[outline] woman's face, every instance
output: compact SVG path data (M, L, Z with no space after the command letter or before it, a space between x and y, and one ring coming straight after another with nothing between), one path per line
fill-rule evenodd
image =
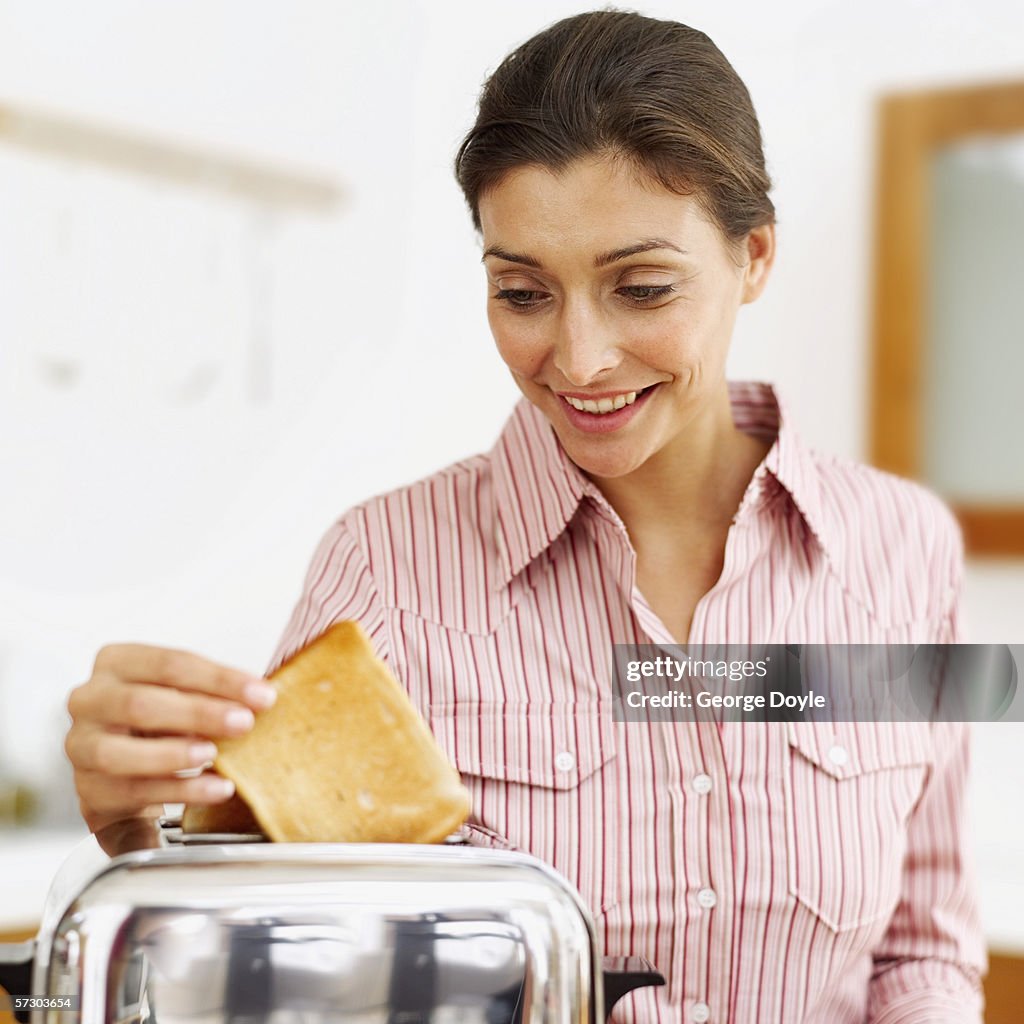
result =
M725 362L738 307L759 295L771 264L774 234L771 227L754 230L739 250L728 245L695 198L673 194L651 179L642 179L623 162L596 157L579 160L559 175L536 165L517 169L481 198L479 205L488 283L488 318L500 353L524 395L548 416L566 453L584 471L595 477L623 477L658 455L684 454L696 442L713 444L724 408L727 417Z

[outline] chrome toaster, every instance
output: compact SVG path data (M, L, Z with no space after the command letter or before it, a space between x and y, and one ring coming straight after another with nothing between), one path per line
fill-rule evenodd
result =
M545 864L526 854L458 845L422 846L339 844L294 845L253 842L168 843L170 828L143 824L99 839L109 856L92 840L65 865L51 889L39 934L32 942L0 948L0 986L32 996L31 1021L91 1024L315 1024L602 1024L616 999L633 988L664 982L647 962L629 957L602 961L590 915L572 886Z

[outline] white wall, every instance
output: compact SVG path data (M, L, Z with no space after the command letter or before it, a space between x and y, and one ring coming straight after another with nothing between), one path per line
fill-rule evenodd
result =
M351 503L490 445L516 396L488 340L478 250L449 166L482 80L512 44L581 4L522 0L511 8L471 3L199 2L141 4L128 0L52 3L0 2L0 103L23 103L308 168L338 179L348 198L336 215L263 217L245 206L23 154L0 146L0 509L0 756L26 775L43 775L39 750L59 748L65 691L88 674L93 652L104 642L127 639L185 646L255 670L264 666L287 616L315 541L334 516ZM686 20L710 33L748 83L761 117L779 214L780 257L767 295L741 314L732 374L777 380L803 433L820 447L859 457L864 453L875 98L883 90L1024 75L1024 8L1014 0L745 3L649 3L644 12ZM1004 810L1024 779L1015 751L1021 729L997 725L977 755L980 850L1024 852L1024 837ZM1023 641L1024 565L972 565L967 596L978 640ZM272 389L266 400L255 398L248 375L254 331L265 331L271 343ZM261 319L258 281L273 280L272 303Z

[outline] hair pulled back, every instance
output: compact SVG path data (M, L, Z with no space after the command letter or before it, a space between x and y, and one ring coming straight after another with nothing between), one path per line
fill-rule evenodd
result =
M604 155L625 160L672 192L695 195L729 241L738 242L752 229L775 221L775 211L768 194L772 184L765 168L760 126L747 89L725 57L705 34L683 24L616 10L601 10L573 16L555 23L515 49L487 79L480 97L477 120L462 142L455 159L455 174L479 231L479 199L515 168L534 164L558 172L582 157Z

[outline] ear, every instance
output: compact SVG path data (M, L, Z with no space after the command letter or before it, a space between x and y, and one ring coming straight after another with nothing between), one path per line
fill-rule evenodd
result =
M752 302L758 298L764 289L774 260L775 252L775 231L773 223L750 230L744 242L748 262L745 268L745 275L741 302L746 303Z

